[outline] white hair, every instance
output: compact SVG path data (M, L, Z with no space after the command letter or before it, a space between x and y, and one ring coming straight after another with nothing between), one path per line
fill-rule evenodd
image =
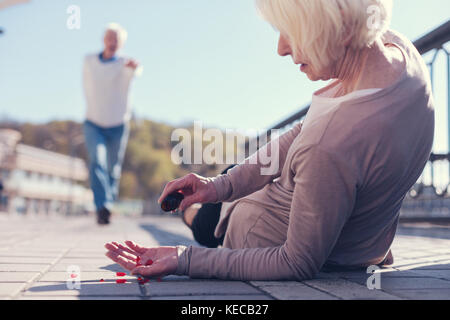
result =
M382 36L389 27L392 13L392 0L256 0L257 9L264 19L289 39L294 51L298 50L310 60L312 64L319 68L325 67L342 55L344 48L342 41L346 36L351 35L351 47L357 49L370 46Z
M120 45L121 46L123 46L125 43L128 37L128 33L122 26L117 23L110 23L106 26L105 33L105 34L109 31L115 32L117 34Z

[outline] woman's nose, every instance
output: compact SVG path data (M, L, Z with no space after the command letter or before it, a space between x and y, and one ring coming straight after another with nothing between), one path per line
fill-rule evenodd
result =
M291 48L288 41L287 40L284 36L280 35L278 43L278 54L281 56L286 56L291 54Z

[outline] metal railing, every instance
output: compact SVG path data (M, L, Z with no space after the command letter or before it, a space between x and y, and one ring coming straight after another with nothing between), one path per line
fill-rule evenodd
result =
M448 150L450 151L450 99L449 95L450 89L450 53L444 46L450 39L450 20L418 39L413 43L421 55L434 51L431 61L427 63L430 70L432 86L434 90L434 78L433 80L436 59L439 53L444 52L447 58L447 90L448 112ZM439 187L435 185L435 180L434 169L435 165L445 160L450 165L450 153L443 154L432 153L427 166L430 172L431 183L428 185L423 182L423 173L414 187L409 192L410 197L417 198L426 187L431 187L438 197L444 197L450 194L450 185L449 181L444 187ZM273 126L265 133L265 137L270 137L271 131L274 129L284 131L289 129L299 122L304 119L310 107L310 103L294 114ZM247 148L250 142L247 142L246 146ZM450 175L450 167L449 172Z

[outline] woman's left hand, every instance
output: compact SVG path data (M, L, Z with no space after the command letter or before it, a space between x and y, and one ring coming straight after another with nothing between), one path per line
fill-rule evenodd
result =
M170 274L174 274L178 265L178 252L177 247L168 247L145 248L131 241L125 241L126 246L113 242L105 244L105 248L108 250L106 256L126 269L130 271L132 275L139 275L151 278L159 278Z

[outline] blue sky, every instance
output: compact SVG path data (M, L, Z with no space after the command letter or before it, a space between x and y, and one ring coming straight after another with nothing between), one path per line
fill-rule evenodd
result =
M277 33L257 15L253 0L136 0L130 1L108 0L33 0L29 3L0 11L0 25L6 32L0 38L0 115L23 121L42 122L55 119L70 119L82 121L85 109L81 81L82 60L85 54L100 51L104 25L113 21L122 24L129 32L129 39L121 54L136 58L144 67L144 74L134 82L131 93L133 107L137 116L178 125L200 119L205 125L223 128L255 129L266 128L291 114L310 101L312 92L325 84L320 82L312 83L298 70L289 57L281 58L276 53ZM450 0L395 0L392 27L414 40L449 19ZM438 103L436 107L437 121L438 149L447 149L445 83L437 80L436 96ZM66 26L68 5L77 4L81 9L81 30L69 30ZM439 59L436 77L445 80L446 61L442 55Z

